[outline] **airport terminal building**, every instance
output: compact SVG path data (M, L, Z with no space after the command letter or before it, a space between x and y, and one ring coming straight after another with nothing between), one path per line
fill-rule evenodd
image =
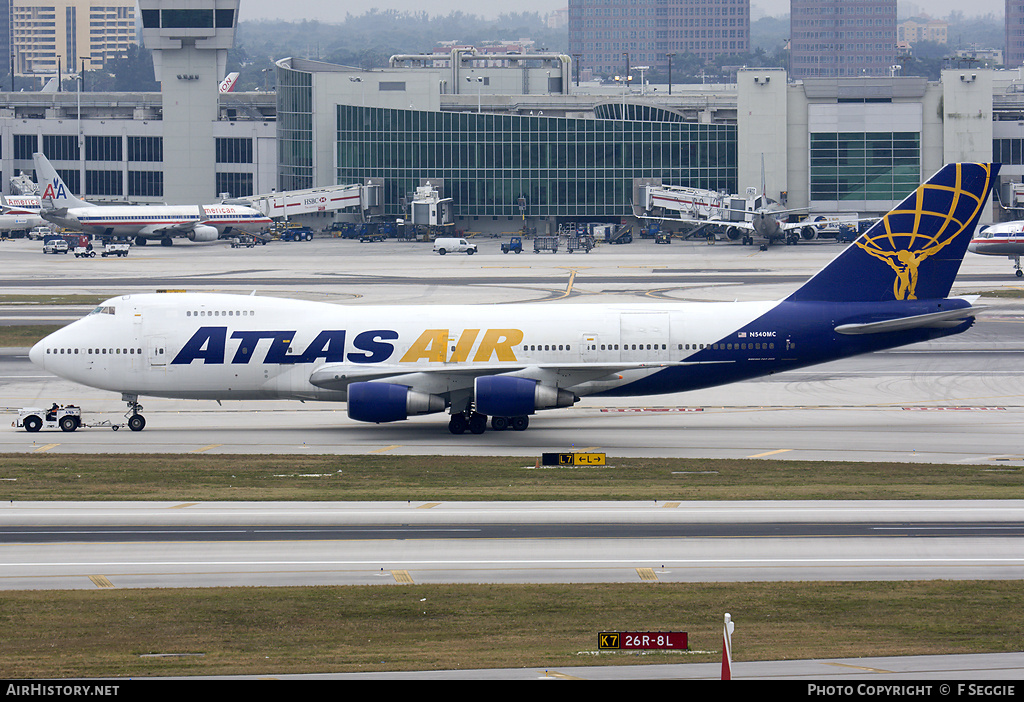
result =
M463 48L446 55L395 56L388 68L365 70L294 58L278 61L278 130L280 187L286 189L381 178L385 186L384 206L388 215L403 216L401 200L425 182L442 185L445 197L452 197L457 228L467 231L516 231L525 219L542 231L566 220L615 220L633 215L636 184L651 181L738 193L763 185L770 198L813 213L885 212L949 160L1004 160L1003 180L1021 181L1024 170L1019 144L1024 143L1024 81L1018 71L945 70L939 83L916 77L810 78L790 83L784 69L739 69L736 84L671 86L626 86L573 85L570 57L553 54L479 57Z
M386 217L408 217L411 193L428 182L451 198L455 227L468 232L514 232L526 225L544 232L571 221L615 221L635 215L637 185L651 181L737 193L764 188L770 198L813 213L874 213L888 210L941 165L952 160L1001 161L1003 183L1024 181L1024 80L1019 71L947 70L937 82L915 77L810 78L790 82L784 69L739 69L735 84L668 86L576 84L571 57L552 53L484 55L459 47L446 54L394 56L387 68L367 70L295 58L278 61L278 92L221 94L208 146L213 177L198 197L211 203L222 192L236 197L377 179L383 186L382 203ZM161 94L85 93L0 93L0 177L4 193L11 193L10 177L32 170L31 152L45 152L73 190L96 201L174 202L184 198L165 182L166 155L178 149L166 128Z

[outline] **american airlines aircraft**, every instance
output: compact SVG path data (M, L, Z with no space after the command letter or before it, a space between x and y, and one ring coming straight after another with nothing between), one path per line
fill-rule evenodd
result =
M1018 220L999 223L984 227L975 235L968 247L969 251L979 254L1004 256L1014 260L1016 277L1024 277L1021 265L1021 257L1024 253L1024 221Z
M947 297L1000 166L993 164L948 164L786 299L767 302L618 304L555 304L354 307L263 297L204 293L123 295L104 302L89 315L48 336L30 350L31 361L50 372L88 386L118 392L128 404L130 429L144 428L139 396L225 400L291 399L345 401L350 419L377 423L404 420L410 416L449 411L451 433L484 433L489 416L492 430L526 429L531 415L542 409L573 406L584 395L641 396L704 388L963 332L971 326L978 311L967 299Z
M83 201L75 197L43 154L35 153L33 157L38 181L40 186L41 216L48 221L69 229L106 237L121 236L133 238L137 245L144 245L150 239L158 239L163 246L173 245L173 238L183 236L194 242L210 242L236 230L257 230L272 223L271 219L258 210L245 206L221 204L181 206L155 205L101 206Z

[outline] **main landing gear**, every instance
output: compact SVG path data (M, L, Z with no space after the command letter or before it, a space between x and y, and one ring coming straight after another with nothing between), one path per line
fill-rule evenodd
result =
M449 423L449 432L458 436L468 431L474 434L482 434L486 431L487 415L475 412L468 411L460 413L453 414ZM503 417L495 416L491 418L491 429L495 431L502 431L508 429L519 431L525 430L529 424L529 417L524 415L512 417Z
M129 409L125 414L127 421L127 426L133 431L142 431L146 425L146 421L144 417L141 413L143 409L142 405L138 403L138 396L125 394L121 397L127 404Z

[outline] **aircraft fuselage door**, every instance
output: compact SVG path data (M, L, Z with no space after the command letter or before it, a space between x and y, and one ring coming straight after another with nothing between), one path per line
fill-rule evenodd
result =
M165 338L161 336L151 336L146 339L147 347L147 355L150 367L162 367L167 365L166 344Z
M620 360L631 362L660 362L669 360L670 318L669 313L638 313L626 312L620 316L620 335L621 345Z

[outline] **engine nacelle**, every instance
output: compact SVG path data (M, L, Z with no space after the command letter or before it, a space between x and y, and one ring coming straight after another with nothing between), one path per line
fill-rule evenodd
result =
M408 416L440 412L445 409L445 400L441 397L415 391L403 385L372 382L360 382L350 384L347 389L347 413L352 420L376 423L405 420Z
M816 237L817 233L813 226L805 226L800 229L801 236L805 240L812 240Z
M580 399L573 393L566 390L544 385L534 380L508 376L486 376L475 379L475 410L485 415L510 417L534 414L535 410L571 406Z
M740 238L742 232L740 228L736 227L728 227L726 230L726 234L729 240L733 240L734 241Z
M205 225L198 225L188 232L187 238L194 242L203 242L216 241L219 237L219 232L216 227Z

